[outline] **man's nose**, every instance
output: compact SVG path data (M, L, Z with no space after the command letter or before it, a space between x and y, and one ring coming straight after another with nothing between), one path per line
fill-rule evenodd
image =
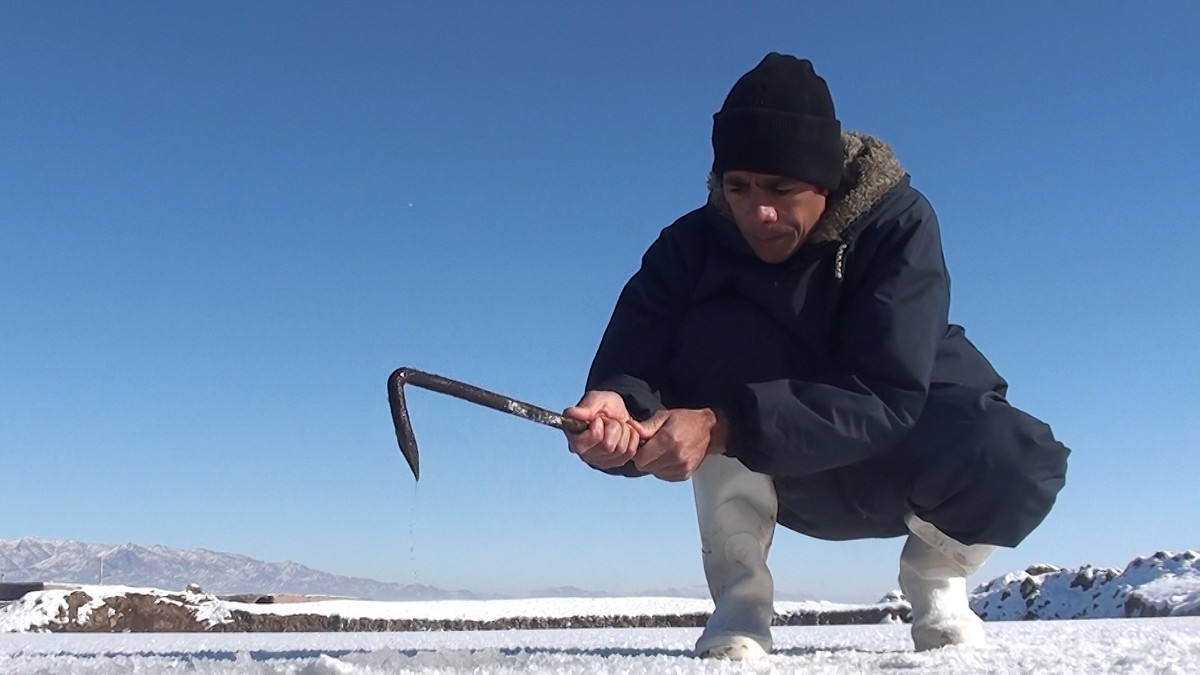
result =
M763 203L758 203L753 206L753 217L757 222L770 223L776 222L778 218L777 210L771 205Z

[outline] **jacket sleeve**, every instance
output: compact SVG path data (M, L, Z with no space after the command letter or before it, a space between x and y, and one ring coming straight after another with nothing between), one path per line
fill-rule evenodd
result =
M684 236L678 230L678 224L665 229L643 256L640 268L630 279L621 292L592 364L587 380L587 389L613 391L621 395L631 416L642 421L664 407L661 392L667 377L665 370L684 307L691 264L685 252ZM630 476L645 475L629 463L608 473Z
M833 363L824 376L810 380L775 380L731 387L721 405L730 424L729 453L752 470L778 476L802 476L853 463L888 451L909 431L920 415L928 393L937 347L948 326L949 285L935 213L921 195L912 190L913 200L898 214L882 218L859 234L847 259L847 273L834 329Z

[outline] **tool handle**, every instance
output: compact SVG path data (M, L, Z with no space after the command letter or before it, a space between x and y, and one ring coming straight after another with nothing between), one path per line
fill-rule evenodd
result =
M566 418L559 414L532 404L527 403L479 387L431 373L404 367L400 376L406 383L471 402L548 426L572 433L578 433L586 429L588 425L583 421Z

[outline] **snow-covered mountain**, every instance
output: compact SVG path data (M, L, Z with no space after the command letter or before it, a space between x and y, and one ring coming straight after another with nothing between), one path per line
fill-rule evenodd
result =
M55 582L85 584L99 583L181 590L196 583L206 591L224 595L244 593L264 594L328 595L383 600L496 599L504 596L462 590L450 591L426 585L389 583L328 573L291 562L276 563L260 561L243 555L202 550L182 550L160 545L142 546L130 543L118 545L27 537L14 540L0 540L0 580L11 582ZM521 597L613 597L612 593L592 591L575 587L555 587L524 592ZM637 592L633 596L709 598L707 586L698 585ZM807 594L777 591L777 600L796 601L816 599ZM104 562L102 579L100 565L101 557Z
M391 583L332 574L291 562L265 562L242 555L201 549L181 550L159 545L142 546L129 543L117 545L26 537L14 540L0 540L0 574L6 582L37 581L75 583L97 583L100 579L100 562L103 558L103 583L184 590L189 584L198 584L207 591L221 594L254 593L325 595L392 600L479 599L494 597L463 591L449 591L424 585Z

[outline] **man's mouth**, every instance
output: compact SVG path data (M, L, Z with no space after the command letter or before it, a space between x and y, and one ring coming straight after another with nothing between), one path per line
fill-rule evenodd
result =
M788 232L779 232L781 233L752 234L750 238L759 243L768 245L773 244L780 243L788 237Z

